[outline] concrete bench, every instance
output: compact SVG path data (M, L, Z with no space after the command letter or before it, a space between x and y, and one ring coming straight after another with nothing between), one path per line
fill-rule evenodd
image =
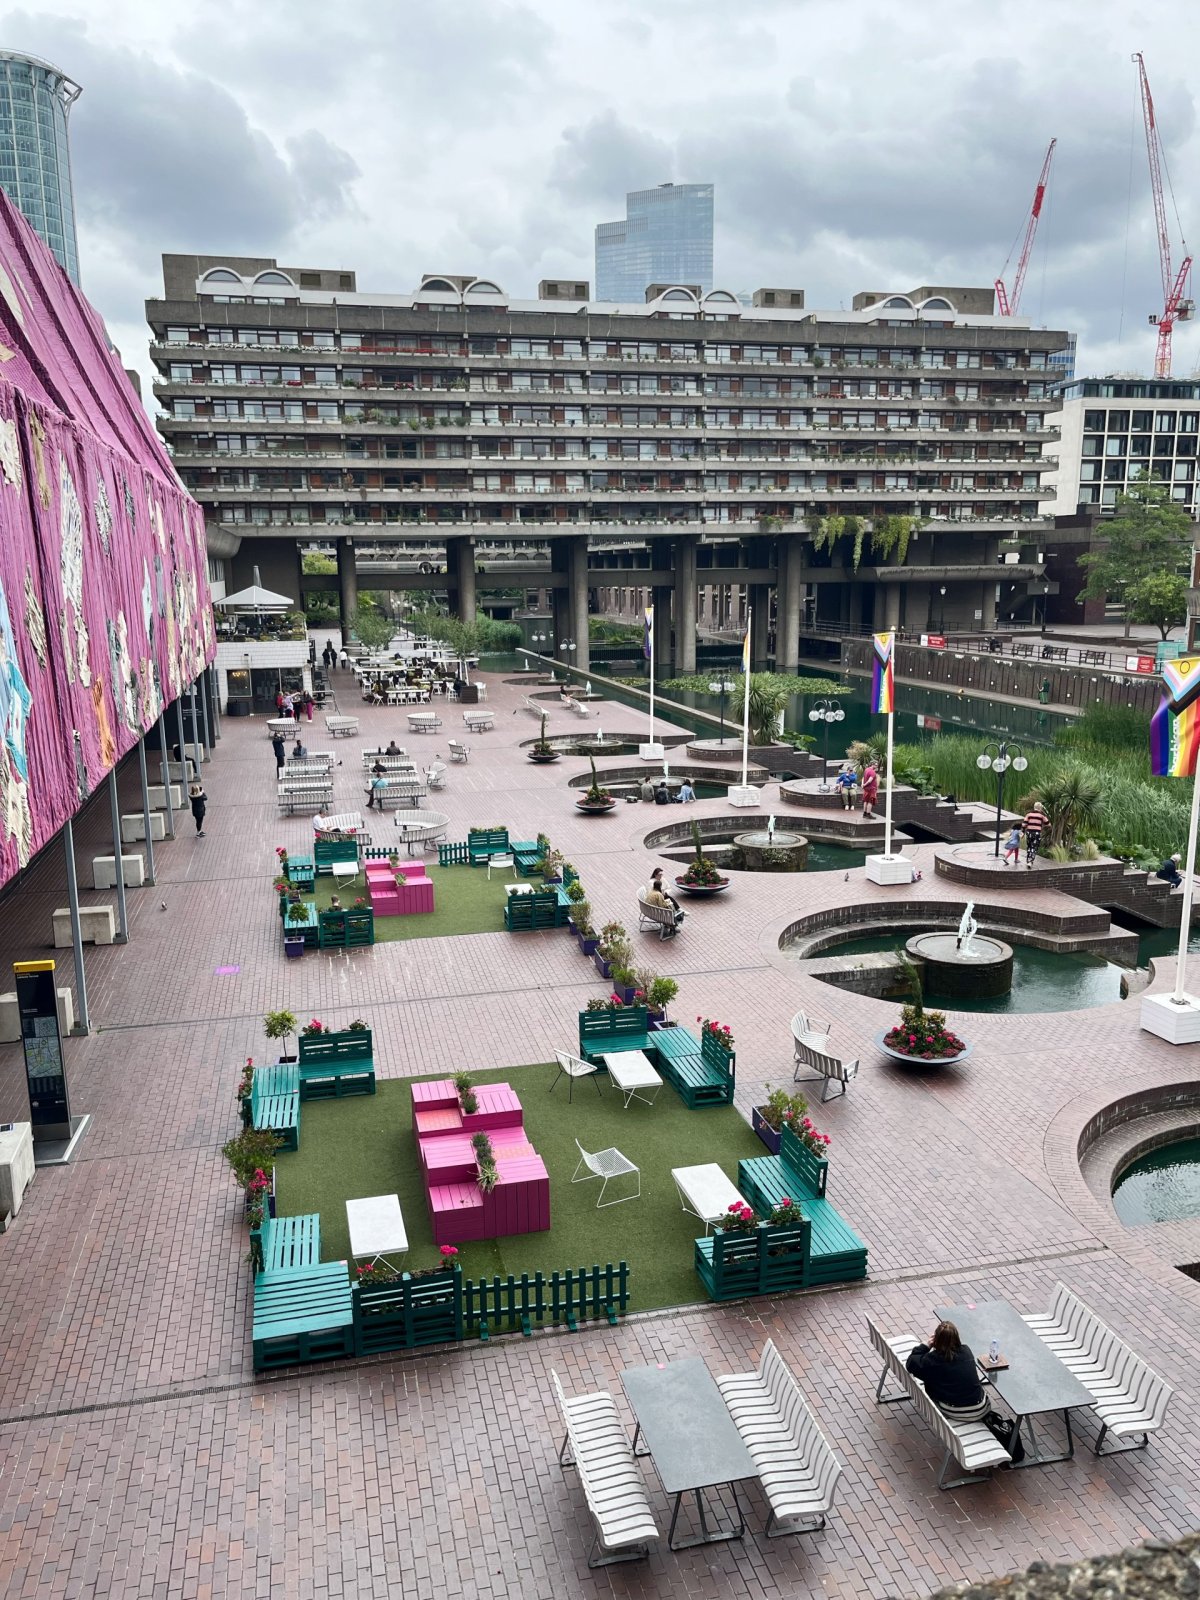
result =
M575 1466L598 1535L587 1565L591 1568L647 1557L648 1543L660 1536L630 1442L612 1396L604 1391L567 1398L556 1371L551 1370L551 1378L566 1430L558 1459L561 1468Z
M765 1341L756 1371L717 1377L717 1385L756 1468L771 1509L764 1532L771 1538L787 1533L813 1532L823 1528L843 1469L811 1413L788 1366L779 1355L772 1339ZM772 1524L783 1518L790 1524L772 1533Z
M183 761L167 760L160 758L158 766L160 783L164 784L169 781L176 783L186 783L194 780L196 773L195 763L190 756Z
M150 808L160 810L165 809L167 802L167 784L158 784L148 785L147 790ZM173 808L180 809L183 804L183 786L172 783L170 787L170 800Z
M19 1041L21 1037L19 1012L16 991L0 994L0 1043L10 1043ZM75 1023L73 992L70 987L56 988L56 1002L60 1032L64 1035L71 1033Z
M96 890L113 889L116 885L116 857L112 855L93 857L93 885ZM143 886L145 879L145 861L142 853L126 854L121 855L123 879L126 886Z
M463 722L466 729L470 732L481 732L491 730L494 726L494 717L492 711L464 711L463 716Z
M113 906L81 906L79 910L81 935L82 941L102 945L109 945L115 942L116 926L116 916ZM52 913L54 948L70 948L73 943L69 908L58 908Z
M1114 1454L1147 1447L1149 1433L1161 1427L1173 1390L1104 1324L1100 1318L1062 1284L1058 1283L1049 1313L1023 1315L1023 1319L1046 1345L1074 1374L1092 1396L1092 1406L1102 1425L1095 1446L1095 1454ZM1103 1452L1104 1439L1110 1432L1116 1437L1141 1434L1140 1443Z
M946 1490L988 1480L994 1467L1011 1463L1011 1455L982 1421L961 1421L949 1419L929 1397L922 1382L906 1370L905 1362L918 1341L909 1335L887 1337L867 1318L870 1339L883 1361L883 1368L876 1391L877 1404L888 1404L910 1399L914 1408L935 1434L945 1453L937 1480L938 1488ZM963 1470L962 1476L947 1481L946 1473L953 1459ZM884 1396L883 1389L890 1376L900 1388L902 1393Z
M144 814L140 811L135 813L122 814L120 820L121 839L123 843L144 841L146 837ZM166 836L165 816L159 812L150 812L150 838L154 841L164 840Z

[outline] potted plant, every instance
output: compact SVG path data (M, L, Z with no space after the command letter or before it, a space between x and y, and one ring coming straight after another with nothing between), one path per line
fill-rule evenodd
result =
M587 814L603 814L612 810L617 802L610 792L601 786L597 777L594 757L589 756L592 780L590 787L576 802L577 808Z
M280 1062L290 1062L298 1059L295 1055L287 1053L286 1040L297 1033L298 1023L295 1014L287 1010L269 1011L264 1018L264 1034L270 1040L281 1040L285 1041L280 1058Z
M693 860L683 874L675 876L675 883L685 893L694 897L713 897L729 887L731 880L720 873L712 861L703 854L699 824L693 819L692 830L695 854Z
M772 1155L779 1154L782 1129L785 1123L803 1118L807 1110L807 1099L799 1094L793 1094L785 1088L771 1089L769 1082L766 1086L768 1092L766 1102L752 1108L752 1127Z
M651 1022L660 1025L667 1021L667 1009L678 993L678 983L672 978L661 976L653 976L647 984L643 976L639 974L640 986L644 992L649 1015Z
M348 1024L346 1032L370 1032L369 1024L363 1018L355 1018Z
M883 1052L893 1059L908 1065L947 1065L963 1060L970 1054L972 1047L947 1028L944 1013L924 1010L921 977L915 965L905 956L901 956L900 965L914 994L913 1002L902 1007L900 1021L890 1029L876 1035L876 1043Z
M548 847L545 851L542 858L541 872L543 883L548 884L561 882L564 863L564 858L561 852Z
M300 1029L301 1036L309 1037L324 1034L332 1031L318 1019L313 1018Z
M463 1115L470 1115L478 1112L478 1103L473 1086L473 1080L470 1074L466 1072L459 1072L453 1079L454 1086L459 1098L460 1110Z
M734 1201L730 1206L727 1212L721 1215L713 1225L715 1229L725 1234L742 1235L752 1235L757 1231L758 1222L753 1210L745 1201Z
M642 1002L645 997L637 982L635 972L627 966L614 966L611 975L614 997L621 1005L631 1005Z
M571 924L582 954L587 957L593 956L599 944L599 937L596 933L591 920L590 905L586 898L580 898L574 902L570 915Z
M282 1144L280 1136L273 1130L246 1128L223 1146L222 1153L243 1193L249 1195L251 1183L256 1181L256 1174L264 1174L273 1167L274 1159ZM262 1192L263 1185L259 1185L258 1192Z
M560 752L546 739L546 714L542 713L540 723L540 734L528 751L528 759L535 764L550 764L560 759Z
M601 977L611 979L613 966L626 967L632 952L627 932L621 923L613 921L602 927L597 948L593 957L594 963Z

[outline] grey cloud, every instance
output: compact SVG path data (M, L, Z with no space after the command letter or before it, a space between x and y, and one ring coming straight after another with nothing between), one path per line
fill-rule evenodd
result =
M674 163L671 145L649 133L626 124L611 110L581 125L564 129L553 159L548 180L549 187L575 203L591 202L612 209L615 217L623 214L623 194L628 190L650 186L670 177Z
M330 141L318 130L310 129L286 140L286 148L290 161L292 178L298 202L311 216L321 219L335 217L349 208L352 185L361 174L358 164L348 152Z

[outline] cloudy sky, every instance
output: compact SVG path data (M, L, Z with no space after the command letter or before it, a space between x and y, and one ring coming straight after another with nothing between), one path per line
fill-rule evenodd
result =
M477 272L531 297L541 276L592 276L593 225L622 215L624 191L668 180L716 183L716 283L739 291L763 284L804 287L809 307L846 306L857 289L992 282L1023 227L1047 143L1058 137L1054 171L1021 309L1036 322L1079 331L1082 371L1149 370L1155 342L1146 317L1163 303L1133 53L1144 50L1183 223L1200 242L1200 144L1192 86L1200 82L1200 7L1190 0L825 0L359 0L191 0L51 0L0 12L0 46L48 57L84 86L71 118L82 279L129 363L147 369L142 301L160 290L162 251L263 253L293 265L354 268L361 288L404 292L426 271ZM1200 365L1200 322L1176 331L1175 375ZM1168 195L1175 264L1183 253Z

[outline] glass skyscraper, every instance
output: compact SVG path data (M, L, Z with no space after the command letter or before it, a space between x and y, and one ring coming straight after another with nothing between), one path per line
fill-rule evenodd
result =
M626 194L626 220L599 224L595 231L595 266L596 296L598 300L631 303L643 301L646 288L652 284L695 285L704 293L713 287L713 184L668 184Z
M82 90L55 66L30 56L0 51L0 185L47 245L73 281L79 284L78 255L68 139L68 112Z

